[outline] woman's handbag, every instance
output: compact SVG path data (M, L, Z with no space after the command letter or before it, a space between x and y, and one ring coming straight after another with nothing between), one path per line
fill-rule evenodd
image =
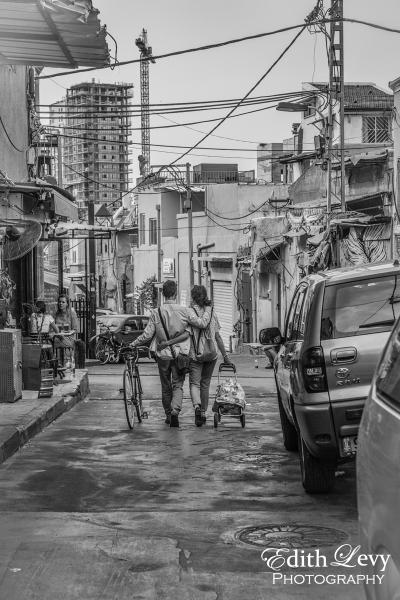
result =
M171 344L169 347L177 369L181 375L186 375L189 371L190 360L189 355L181 353L176 354L175 350ZM160 308L159 307L158 311L160 319L167 341L170 341L171 339L166 328L164 320L162 316Z
M194 342L195 360L198 362L211 362L217 358L217 352L216 348L215 343L211 335L210 328L213 312L213 307L211 311L210 321L207 327L199 332L199 336L196 344ZM194 309L197 315L199 316L196 310Z

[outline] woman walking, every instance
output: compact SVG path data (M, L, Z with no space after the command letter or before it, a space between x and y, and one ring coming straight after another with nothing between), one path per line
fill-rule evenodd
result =
M222 339L219 332L220 326L217 316L212 307L212 314L209 325L203 331L193 326L193 332L190 353L190 362L189 381L191 398L195 412L195 424L199 427L205 423L209 400L209 391L211 379L217 360L217 347L221 353L225 364L232 364L228 356ZM191 291L192 307L198 316L202 316L207 306L211 306L211 302L208 298L206 288L201 285L194 285Z

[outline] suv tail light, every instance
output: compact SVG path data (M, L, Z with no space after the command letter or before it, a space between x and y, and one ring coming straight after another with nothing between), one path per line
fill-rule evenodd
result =
M325 364L322 346L317 346L308 349L304 354L301 361L302 365L302 370L305 387L307 392L311 393L318 392L324 392L328 390Z

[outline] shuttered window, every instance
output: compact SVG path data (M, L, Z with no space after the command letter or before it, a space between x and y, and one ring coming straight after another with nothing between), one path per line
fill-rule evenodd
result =
M231 282L219 281L212 281L212 297L215 313L219 321L221 327L220 334L223 340L226 350L229 351L230 336L233 334L233 317L232 313L233 309L232 295L232 286Z

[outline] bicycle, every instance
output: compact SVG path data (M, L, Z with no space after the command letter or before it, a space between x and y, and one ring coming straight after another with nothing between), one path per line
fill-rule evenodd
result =
M149 348L144 346L137 346L135 349L130 346L121 347L120 353L125 363L125 368L123 374L123 392L125 412L129 428L133 430L136 419L140 424L144 418L148 418L148 413L143 410L142 400L143 392L138 365L139 356L140 350L144 350L149 351Z

